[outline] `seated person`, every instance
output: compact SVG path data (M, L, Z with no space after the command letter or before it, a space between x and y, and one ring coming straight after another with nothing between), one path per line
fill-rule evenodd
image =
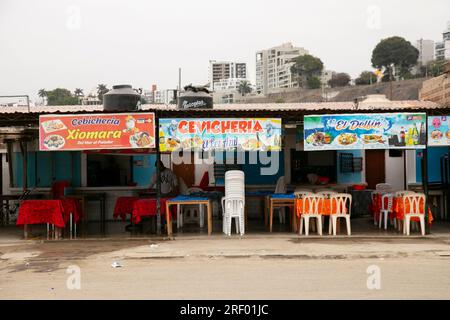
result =
M174 172L170 169L165 166L162 161L160 161L161 179L161 195L164 197L178 196L178 179ZM152 177L150 184L150 188L157 188L157 173L155 172ZM155 167L157 167L157 162L155 162Z

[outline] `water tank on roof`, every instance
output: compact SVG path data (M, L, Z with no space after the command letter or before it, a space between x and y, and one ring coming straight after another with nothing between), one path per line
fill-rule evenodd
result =
M137 110L141 98L140 94L133 90L131 85L115 85L112 90L103 95L103 102L104 110L113 111L133 111Z

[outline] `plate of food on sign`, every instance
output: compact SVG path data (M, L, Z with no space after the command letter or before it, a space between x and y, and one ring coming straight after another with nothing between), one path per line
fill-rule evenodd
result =
M334 138L338 145L345 146L347 146L355 144L358 140L358 138L356 134L352 133L343 133Z
M311 133L306 139L306 142L315 146L319 146L323 145L330 144L332 140L332 138L330 134L326 132L313 132L315 133Z
M65 140L62 136L58 135L48 135L44 140L44 144L48 150L57 150L62 148L65 144Z
M379 143L384 144L385 142L382 135L374 134L365 134L361 136L362 140L365 144L370 144Z

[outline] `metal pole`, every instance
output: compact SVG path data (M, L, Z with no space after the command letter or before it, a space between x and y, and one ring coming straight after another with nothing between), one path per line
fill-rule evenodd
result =
M404 182L403 180L404 186L404 190L407 190L407 170L406 168L407 162L406 160L407 150L403 150L403 157L404 173L403 171L404 177Z
M428 142L428 133L426 136L426 141L425 148L423 151L423 159L422 164L423 162L422 172L423 172L422 176L422 180L423 188L425 196L424 212L425 218L425 234L430 234L429 224L428 223L429 219L428 208L428 194L429 196L428 187L428 156L427 152ZM428 116L426 115L425 119L425 123L428 124Z
M156 196L157 218L157 234L160 235L161 233L161 173L160 162L161 158L159 142L159 113L157 110L155 113L155 130L156 152L156 160L157 164L156 169L157 179L156 188L156 192L157 198Z

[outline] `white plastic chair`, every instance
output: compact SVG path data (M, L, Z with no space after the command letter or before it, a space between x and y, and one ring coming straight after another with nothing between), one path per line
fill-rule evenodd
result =
M236 219L236 228L237 232L243 235L245 231L245 176L243 171L237 170L230 170L225 173L225 195L222 199L223 223L223 232L228 235L231 235L231 224L233 218L239 219L239 223Z
M404 214L404 224L403 231L406 235L410 236L410 226L411 218L418 217L420 222L421 232L422 236L426 235L425 234L425 194L417 193L412 194L408 194L403 197L403 207L405 211ZM421 213L421 203L424 208L423 213Z
M200 228L204 228L204 209L203 205L177 205L177 229L181 228L185 222L194 221L198 220ZM182 178L180 178L180 193L183 195L188 195L197 192L202 192L203 190L199 188L195 187L187 188L187 187ZM182 183L186 186L186 189L181 187Z
M319 189L321 190L316 190L315 193L318 194L325 196L329 196L333 194L337 194L339 192L329 189Z
M287 187L284 176L281 176L277 181L277 182L274 194L283 194L287 192ZM284 224L286 220L286 208L282 207L283 208L277 208L279 217L279 220L280 224Z
M311 218L315 218L317 222L318 226L318 234L322 236L322 216L319 211L320 204L323 200L323 196L315 194L308 194L303 197L302 214L300 219L300 223L299 234L302 235L303 221L305 222L305 235L308 236L309 234L309 221Z
M333 235L336 236L337 230L337 218L346 218L347 233L350 237L351 233L351 223L350 221L351 211L352 195L343 193L339 193L337 194L331 195L330 199L331 201L331 215L330 215L332 223L329 225L332 226Z
M384 219L384 229L387 230L387 224L389 213L392 212L393 198L393 194L391 193L386 193L388 194L383 194L381 200L382 205L381 208L379 220L379 228L381 228L383 219ZM395 224L395 218L394 220L394 226ZM387 199L387 204L386 202Z
M226 197L223 202L224 214L224 233L229 236L231 235L232 223L233 218L235 219L236 227L236 233L239 233L242 237L245 233L245 229L244 208L245 204L244 200L240 197Z

